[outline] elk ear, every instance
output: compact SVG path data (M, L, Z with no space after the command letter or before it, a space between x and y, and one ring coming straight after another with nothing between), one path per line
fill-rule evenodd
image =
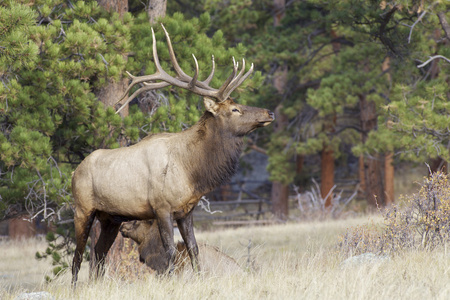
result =
M219 104L218 106L217 102L210 98L206 97L203 97L204 101L205 109L210 112L215 116L217 115L219 108Z

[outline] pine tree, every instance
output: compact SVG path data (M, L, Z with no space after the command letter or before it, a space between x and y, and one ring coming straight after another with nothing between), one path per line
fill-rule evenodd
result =
M1 173L0 192L2 199L2 214L20 213L27 209L34 213L45 210L45 217L56 211L65 203L70 202L71 171L94 149L120 147L119 143L132 144L151 132L178 131L191 125L198 120L203 110L200 98L183 91L173 89L160 92L164 101L150 114L141 112L135 105L131 107L129 117L121 118L112 107L106 107L95 97L95 91L119 79L126 70L137 75L144 71L150 73L154 71L150 50L152 46L149 23L144 10L133 17L129 12L122 15L106 12L94 1L79 2L52 1L36 1L34 6L26 7L15 3L3 5L1 18L11 15L22 22L11 22L12 19L2 20L5 46L1 45L2 54L1 59L2 80L0 108L1 112L0 163ZM208 13L187 21L180 13L163 20L174 41L175 51L183 69L188 72L193 69L192 53L196 54L201 68L200 77L210 72L211 55L215 55L217 70L212 85L218 87L230 73L232 57L243 58L246 50L242 45L227 49L220 30L215 32L210 39L206 34L211 23ZM155 28L158 42L158 49L164 69L171 69L164 36L160 28ZM24 48L12 47L16 45L29 45ZM5 43L10 40L19 41L18 43ZM17 24L16 27L5 27L9 24Z

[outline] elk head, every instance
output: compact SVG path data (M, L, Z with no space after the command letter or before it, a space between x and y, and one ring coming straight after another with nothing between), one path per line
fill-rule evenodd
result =
M271 111L259 108L242 105L236 103L230 98L224 101L218 103L208 97L204 97L205 110L210 113L215 117L216 121L221 123L223 130L231 133L239 137L243 136L260 127L264 127L270 124L274 119L274 115Z

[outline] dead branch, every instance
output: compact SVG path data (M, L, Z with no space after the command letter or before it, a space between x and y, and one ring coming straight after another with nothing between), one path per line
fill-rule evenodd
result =
M445 33L445 37L450 41L450 26L447 21L445 16L445 12L438 12L437 15L440 21L441 26Z
M439 58L442 59L446 60L449 64L450 63L450 59L447 58L441 55L435 55L437 56L433 56L425 62L417 66L417 68L421 68L423 67L435 59Z
M417 20L411 25L409 25L402 23L401 24L410 28L410 30L408 38L408 44L410 43L413 30L417 23L420 22L427 12L425 9L419 16Z

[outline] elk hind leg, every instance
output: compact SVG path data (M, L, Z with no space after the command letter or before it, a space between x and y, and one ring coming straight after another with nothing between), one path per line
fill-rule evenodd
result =
M75 288L78 277L78 272L79 272L88 237L91 226L95 217L95 213L93 212L90 214L84 214L77 210L76 209L74 217L75 233L76 243L76 247L73 259L72 270L72 283Z
M103 276L105 271L104 266L106 257L118 234L121 223L114 222L110 220L106 217L97 216L100 222L101 227L100 234L98 240L95 244L93 256L92 254L90 258L94 260L91 265L91 277L93 274L97 278Z
M183 239L185 243L191 262L194 272L199 272L200 268L198 260L198 247L194 233L193 227L193 223L192 210L186 217L181 219L177 220L178 228Z

